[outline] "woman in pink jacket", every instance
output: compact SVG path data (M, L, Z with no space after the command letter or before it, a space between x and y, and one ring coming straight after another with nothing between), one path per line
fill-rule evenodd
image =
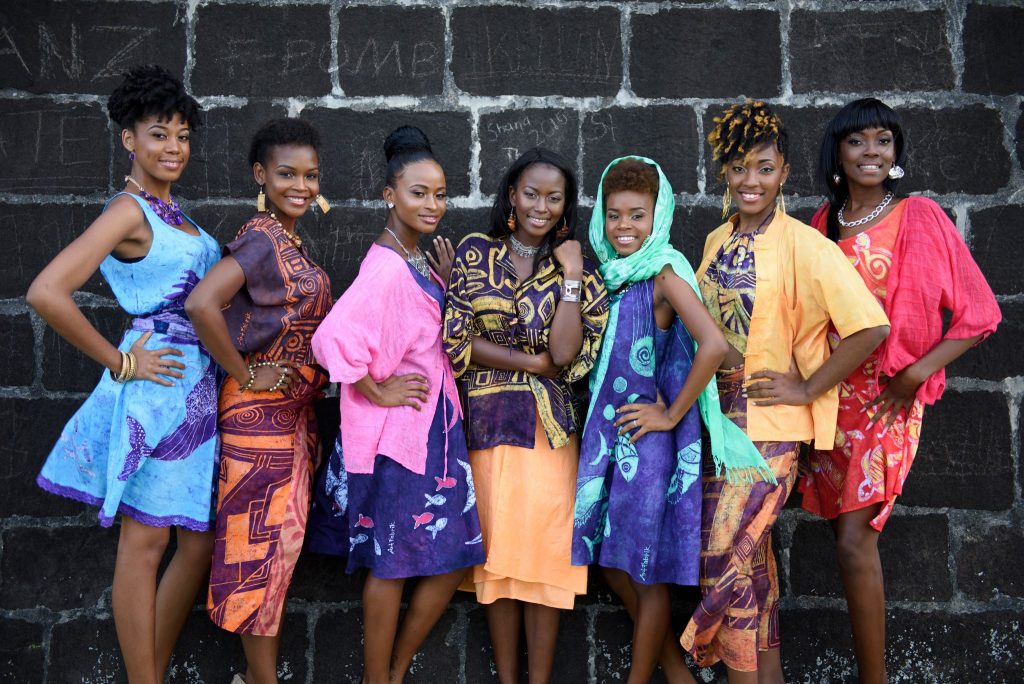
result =
M384 146L388 164L384 197L389 211L385 227L364 258L357 278L339 300L312 339L315 356L340 386L341 430L335 449L321 476L309 527L308 548L316 552L348 555L347 571L369 569L363 592L365 665L363 683L401 682L416 651L446 607L468 568L485 560L457 392L450 364L441 346L441 319L453 248L448 240L434 239L439 259L428 258L416 247L420 235L433 233L446 210L445 176L421 130L405 126L388 135ZM400 631L398 617L405 578L422 577L413 594Z

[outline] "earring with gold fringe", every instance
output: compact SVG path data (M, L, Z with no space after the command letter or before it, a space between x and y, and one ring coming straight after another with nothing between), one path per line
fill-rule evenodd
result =
M323 195L318 193L315 197L314 200L316 204L321 210L325 215L331 210L331 206L327 200Z
M781 183L780 185L776 199L776 207L778 211L784 214L786 213L786 209L785 204L783 193L783 186Z
M259 192L257 196L256 205L258 212L267 212L266 201L266 196L264 192L263 186L261 184Z
M510 211L509 216L507 220L507 224L509 231L513 233L516 232L517 225L516 221L515 212L514 206Z
M722 204L722 218L724 219L728 217L729 212L731 205L731 194L730 190L727 185L723 195Z

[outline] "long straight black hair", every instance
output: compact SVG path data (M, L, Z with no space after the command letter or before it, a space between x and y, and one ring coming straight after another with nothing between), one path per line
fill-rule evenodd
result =
M572 166L566 158L557 152L543 147L534 147L524 153L513 162L500 182L491 211L489 236L496 238L503 238L511 234L507 222L513 206L509 196L509 189L517 186L520 177L527 168L536 164L546 164L556 168L562 173L566 184L563 218L568 233L561 237L558 234L560 226L555 226L546 235L534 263L535 270L540 259L552 252L555 246L567 240L575 239L575 226L577 214L578 194L578 185Z
M836 242L840 235L838 212L849 197L849 190L839 157L839 145L851 133L874 128L888 129L893 133L896 156L893 164L904 166L907 152L905 140L899 115L881 100L869 97L850 102L839 111L827 126L822 138L817 174L817 179L829 202L827 221L827 236ZM882 184L887 190L895 194L899 180L886 177ZM834 182L835 175L839 175L839 183Z

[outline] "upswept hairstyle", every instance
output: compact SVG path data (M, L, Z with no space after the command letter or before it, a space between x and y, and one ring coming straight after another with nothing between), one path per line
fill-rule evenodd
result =
M408 165L425 160L431 160L440 165L433 153L429 140L422 130L413 126L403 125L391 132L384 141L384 151L387 162L385 185L394 188L396 179Z
M108 98L107 111L111 120L123 129L133 128L137 122L147 117L155 115L162 121L170 120L178 113L193 131L201 125L200 104L186 92L182 83L163 67L155 64L135 66L123 75L124 79Z
M822 138L817 171L817 180L830 203L827 218L827 236L834 241L839 240L840 232L838 213L848 198L849 190L840 160L839 147L842 141L852 133L874 128L889 129L892 133L896 152L894 164L904 167L907 151L899 115L885 103L875 98L870 97L853 101L840 109L827 126ZM886 177L883 182L884 189L895 194L899 180ZM836 175L840 176L838 184L833 180Z
M321 142L319 132L310 124L304 120L293 118L281 118L265 122L256 132L252 138L249 151L249 161L250 167L258 162L265 167L269 158L271 149L278 146L310 146L319 154Z
M788 136L781 119L763 102L749 99L745 102L735 104L729 107L719 116L713 119L715 126L707 136L707 141L711 145L713 158L719 165L718 178L724 178L728 162L737 156L743 156L767 143L774 143L777 149L784 159L788 157Z
M567 240L575 239L575 225L577 216L578 186L575 174L569 161L559 153L543 147L534 147L524 153L513 162L500 182L490 217L491 228L488 235L495 238L503 238L511 234L507 224L508 217L512 211L512 205L508 191L510 187L516 187L523 172L528 168L536 164L544 164L557 168L565 179L566 185L563 218L568 232L562 237L558 236L560 226L551 229L545 237L534 263L552 251L554 247Z
M660 184L658 174L654 167L637 159L624 159L607 171L602 182L602 197L606 201L609 195L616 192L629 191L651 195L656 201Z

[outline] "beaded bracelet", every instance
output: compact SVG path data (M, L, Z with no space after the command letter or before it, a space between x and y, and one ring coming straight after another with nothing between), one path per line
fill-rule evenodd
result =
M240 391L249 391L255 381L255 369L262 367L271 367L282 368L281 363L270 361L250 363L248 367L249 375L249 379L245 384L240 386ZM271 392L278 390L283 383L283 381L286 376L286 371L283 371L277 383L266 391Z

